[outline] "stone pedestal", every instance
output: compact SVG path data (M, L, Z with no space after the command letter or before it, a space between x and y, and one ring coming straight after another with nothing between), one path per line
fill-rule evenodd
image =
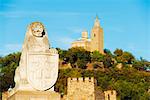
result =
M60 100L60 94L55 92L56 91L16 91L14 94L7 98L7 100Z

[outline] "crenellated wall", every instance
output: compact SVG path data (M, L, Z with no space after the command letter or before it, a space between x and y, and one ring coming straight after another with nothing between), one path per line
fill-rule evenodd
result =
M95 100L94 89L94 79L92 76L91 78L87 77L84 78L82 77L78 78L68 78L67 89L67 100Z
M83 82L92 83L94 84L94 78L92 77L80 77L78 78L68 78L68 83L75 83L73 82L77 83L75 82L80 82L83 83L81 82L85 83Z
M114 90L106 90L108 91L104 91L105 96L105 100L116 100L116 91Z

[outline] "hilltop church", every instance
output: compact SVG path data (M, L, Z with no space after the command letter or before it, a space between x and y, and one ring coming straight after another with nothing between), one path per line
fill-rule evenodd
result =
M96 17L93 28L92 28L91 32L90 36L91 34L91 38L88 38L88 33L87 31L83 31L82 34L82 35L81 39L74 41L71 45L71 47L82 47L88 51L94 52L92 51L98 51L102 54L104 54L104 49L103 51L104 45L104 40L103 29L100 25L100 22L97 15Z

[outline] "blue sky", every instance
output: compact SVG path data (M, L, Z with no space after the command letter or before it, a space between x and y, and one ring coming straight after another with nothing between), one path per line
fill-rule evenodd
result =
M21 50L25 35L26 31L27 25L34 21L38 21L42 22L45 26L48 32L49 40L52 47L59 47L63 49L68 49L70 46L72 41L76 40L76 39L80 38L82 30L87 30L89 34L93 26L96 15L100 16L99 17L101 26L104 30L104 47L111 50L113 52L116 48L120 48L126 51L130 51L138 59L142 57L150 61L150 19L150 4L149 0L0 0L0 55L4 56L4 55Z

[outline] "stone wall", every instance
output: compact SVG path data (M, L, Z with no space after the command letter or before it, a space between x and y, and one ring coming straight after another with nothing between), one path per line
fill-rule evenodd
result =
M86 77L84 78L68 78L67 89L67 93L66 100L95 100L94 87L94 79L93 77L89 78L90 77Z
M104 91L105 96L105 100L116 100L116 91L114 90L106 90L108 91Z

